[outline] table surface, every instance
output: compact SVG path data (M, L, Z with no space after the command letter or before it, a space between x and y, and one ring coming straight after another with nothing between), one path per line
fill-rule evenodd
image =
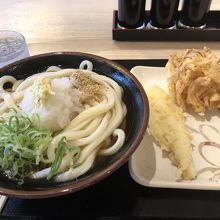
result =
M36 1L24 0L11 0L9 1L0 1L1 14L0 25L0 30L8 29L21 32L26 38L31 55L48 52L57 51L77 51L91 53L111 59L153 59L168 58L169 54L174 51L182 51L187 48L201 48L205 46L209 47L220 56L220 44L217 42L144 42L120 42L112 40L112 28L113 10L117 8L117 0L110 0L106 1L100 0L40 0ZM212 0L211 10L220 10L220 0ZM146 9L150 8L150 1L146 1Z
M25 220L46 219L50 216L50 219L66 219L79 217L79 219L92 219L107 220L150 219L180 219L197 219L197 220L214 218L219 219L220 213L219 209L220 199L220 191L202 190L189 190L177 189L155 188L142 186L134 181L129 173L128 162L108 177L96 184L77 192L67 195L54 198L44 199L35 199L31 200L23 199L9 198L4 207L0 216L1 219L20 219ZM129 69L136 65L153 66L165 66L166 60L142 60L117 60L115 61Z
M220 55L220 42L121 42L112 40L112 28L113 10L117 9L117 0L111 0L106 1L100 0L40 0L36 1L32 0L15 0L5 1L1 0L0 5L1 11L0 30L14 30L20 32L25 36L28 46L31 55L42 53L57 51L77 51L95 54L111 59L167 59L170 53L175 51L180 52L188 48L202 48L204 45L210 48L218 55ZM133 182L128 174L125 166L125 172L121 169L102 183L97 184L91 192L90 189L65 198L58 198L54 200L26 200L10 199L3 213L7 216L14 212L14 215L25 215L34 216L37 212L41 216L45 216L45 209L49 208L54 215L62 215L66 207L71 210L75 205L78 215L85 210L91 213L99 213L103 215L124 216L130 215L137 216L160 217L175 217L178 215L184 217L216 217L220 215L219 207L220 197L220 192L172 190L144 188ZM220 10L220 0L213 0L211 10ZM103 191L110 186L115 188L115 193ZM98 202L93 202L90 196L97 197ZM125 180L121 182L116 182L119 176ZM88 198L88 200L82 200L81 195ZM149 9L149 1L147 1L146 9ZM116 198L119 193L122 193L120 198ZM129 191L135 189L132 187L137 187L135 191ZM128 185L122 185L128 181ZM97 194L98 190L102 193ZM111 196L106 199L105 196ZM128 194L131 196L127 198Z

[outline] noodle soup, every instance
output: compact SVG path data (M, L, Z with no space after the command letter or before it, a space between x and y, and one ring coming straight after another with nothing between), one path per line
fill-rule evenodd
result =
M25 125L33 130L29 134L31 138L37 137L41 134L44 139L43 143L59 142L52 147L50 153L46 144L41 146L42 154L38 152L35 156L35 160L28 160L34 162L38 161L37 166L32 164L31 169L26 171L23 177L23 184L18 174L11 179L4 175L0 177L0 193L21 198L39 198L52 197L66 194L80 190L103 179L112 173L127 161L138 145L143 137L148 121L148 110L147 99L144 90L133 75L119 65L111 61L93 55L77 53L53 53L35 56L19 62L2 69L0 72L1 76L11 75L16 77L16 81L12 82L14 88L5 88L10 93L16 90L21 94L14 96L10 94L20 112L15 111L17 107L4 110L6 114L12 111L8 117L4 115L6 121L10 122L10 126L15 132L20 129L20 125ZM83 96L81 105L74 105L74 110L64 111L64 107L69 110L71 103L67 100L73 100L77 104L79 98L83 94L79 93L69 93L69 88L77 90L76 81L72 79L73 70L79 72L96 72L92 75L109 79L120 88L121 97L120 106L125 106L128 112L124 112L125 108L122 108L122 112L126 113L118 123L117 128L126 134L122 146L110 155L100 155L101 151L110 148L118 138L117 133L114 140L114 135L110 134L111 143L104 142L109 138L104 138L102 142L99 138L108 130L103 128L95 140L100 141L96 155L87 171L75 178L58 182L55 177L68 171L68 167L62 172L55 172L52 176L48 178L48 169L53 167L53 171L63 163L61 159L68 154L62 150L68 148L72 156L71 169L75 169L79 167L77 163L83 151L87 147L75 145L77 142L82 144L85 139L75 142L69 141L70 133L62 137L59 135L68 131L69 120L77 118L83 112L88 110L91 105L108 100L104 97L110 97L107 91L108 96L103 95L104 101L98 95L95 100L90 100ZM48 156L51 152L55 154L55 159L56 163L53 165ZM54 77L43 77L43 79L39 79L39 75L43 73ZM78 121L73 128L77 129L84 124ZM37 79L29 86L23 86L30 80ZM85 60L89 60L93 66L91 71L90 64L83 62ZM47 117L45 122L43 117L50 112L51 118ZM52 114L55 110L60 113L56 117ZM57 77L56 74L65 73L68 75ZM30 156L28 149L24 153L26 157ZM38 178L33 178L36 174L45 175ZM48 101L53 104L53 108L49 108ZM92 124L88 122L88 126L91 130ZM120 116L119 111L116 111L116 116ZM64 96L58 95L61 90ZM6 175L14 175L9 171ZM98 120L103 120L99 118L95 121L98 125ZM110 114L115 113L111 109ZM105 120L109 123L112 120ZM69 146L74 146L71 150ZM28 124L31 120L31 126ZM119 125L125 123L125 126ZM4 105L0 105L4 109ZM103 111L102 115L106 115ZM17 115L12 115L16 112ZM113 90L112 85L110 89ZM28 90L31 92L24 92Z
M92 71L92 63L89 61L83 61L80 65L80 69L61 69L55 66L50 67L45 71L29 77L27 79L18 81L13 76L4 76L0 78L1 96L2 100L0 108L1 121L0 130L2 143L0 157L3 162L1 168L12 178L18 178L22 184L25 176L36 179L45 178L60 182L68 181L77 178L87 172L92 166L95 159L98 155L107 156L114 154L123 146L125 139L125 133L123 129L119 128L126 114L127 110L126 105L122 102L123 90L115 81L108 77L96 73ZM4 84L9 81L12 85L11 90L4 90ZM105 146L106 139L110 139L113 135L116 141L113 143L109 141L109 146ZM47 167L36 172L34 172L41 167ZM88 66L85 71L84 66Z

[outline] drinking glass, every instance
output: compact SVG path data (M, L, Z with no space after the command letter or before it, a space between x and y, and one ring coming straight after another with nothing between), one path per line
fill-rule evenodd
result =
M17 32L13 31L0 31L0 68L7 65L11 63L27 57L29 56L29 52L26 44L25 39L23 35Z
M145 8L146 0L118 0L118 27L123 28L143 28L145 25L145 21L144 23L145 17Z
M211 0L184 0L183 3L182 9L180 13L180 19L178 23L178 26L181 28L198 28L202 29L206 27L206 21L208 12L210 8L211 2Z

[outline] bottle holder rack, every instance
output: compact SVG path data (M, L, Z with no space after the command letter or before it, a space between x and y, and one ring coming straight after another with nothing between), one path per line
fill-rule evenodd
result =
M147 24L149 21L149 11L145 11L145 28L141 29L135 29L119 28L117 24L118 24L118 18L116 9L113 13L113 23L112 34L113 40L124 41L220 41L220 11L209 11L207 18L206 28L202 29L191 28L185 29L176 28L172 29L151 29L147 28Z

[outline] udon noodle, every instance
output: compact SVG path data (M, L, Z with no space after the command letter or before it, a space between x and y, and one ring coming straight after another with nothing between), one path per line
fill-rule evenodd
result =
M0 95L1 99L0 108L0 116L7 112L12 108L17 112L23 114L27 114L28 110L25 113L24 108L28 109L32 105L29 100L27 105L24 97L30 95L33 91L34 85L40 80L46 79L51 83L53 79L73 80L74 90L78 92L76 95L80 101L79 111L73 117L71 112L71 120L61 129L55 129L52 133L52 139L44 155L40 155L40 164L44 164L43 168L31 174L31 178L43 178L47 177L51 170L51 166L56 156L58 145L62 138L65 138L69 148L63 155L60 165L54 176L54 180L60 182L74 179L86 173L92 166L95 160L98 155L107 156L114 154L121 148L125 140L125 132L120 127L126 114L126 107L122 100L123 90L117 82L106 76L98 74L92 71L93 66L91 62L87 61L83 61L80 65L80 69L61 69L58 67L50 67L44 72L35 74L23 80L17 80L11 76L4 76L0 78ZM4 85L9 82L12 84L11 90L4 89ZM49 96L54 96L53 90L42 95ZM71 151L72 146L80 149L80 152L75 150ZM113 143L109 140L114 137L115 141ZM60 119L62 114L55 116ZM63 108L63 114L65 117L65 112ZM76 159L75 154L79 154ZM38 87L37 93L40 92ZM56 108L56 105L51 108Z

